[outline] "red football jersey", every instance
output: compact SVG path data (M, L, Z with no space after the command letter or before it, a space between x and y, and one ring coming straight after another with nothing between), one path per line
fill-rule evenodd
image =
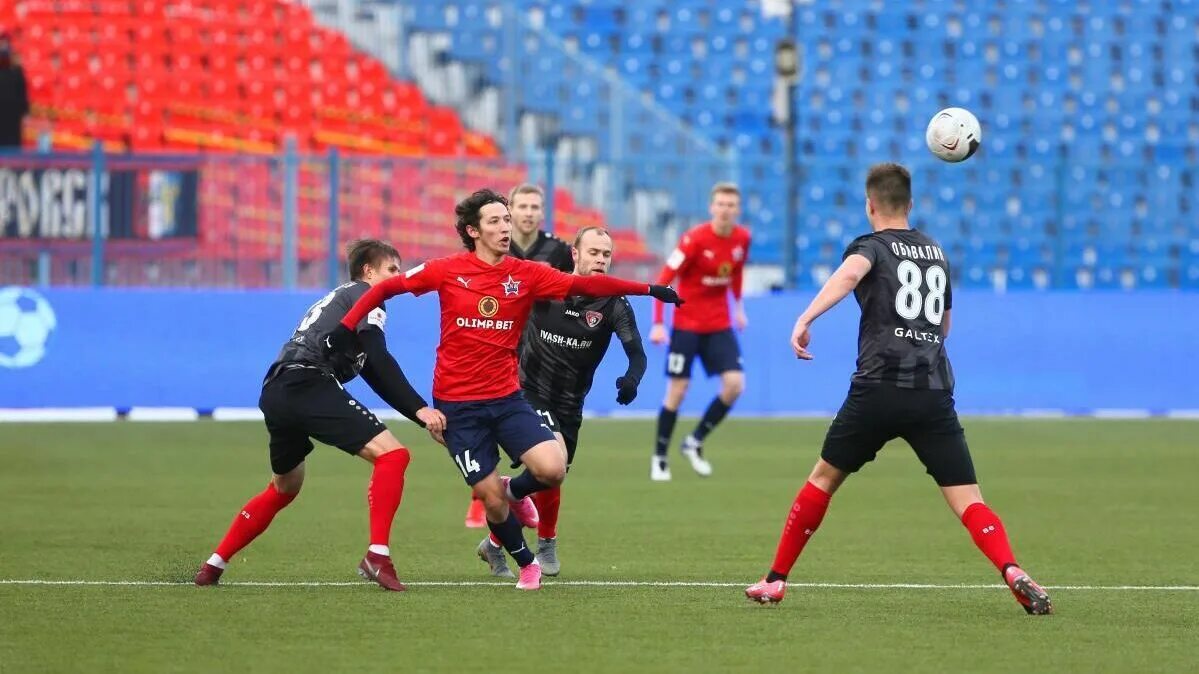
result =
M735 299L741 298L743 271L750 244L750 232L742 226L735 226L728 236L718 236L709 221L693 228L683 235L677 247L669 256L656 283L671 284L677 278L676 290L687 303L675 308L673 328L701 333L710 333L730 329L731 322L727 296L730 289ZM654 323L661 323L663 319L663 303L654 301Z
M534 302L541 299L561 299L566 296L574 277L542 264L506 256L494 266L485 263L472 252L465 252L454 256L432 259L406 272L404 285L416 296L435 290L439 297L441 313L441 334L433 377L433 397L446 401L470 401L500 398L519 390L517 346Z

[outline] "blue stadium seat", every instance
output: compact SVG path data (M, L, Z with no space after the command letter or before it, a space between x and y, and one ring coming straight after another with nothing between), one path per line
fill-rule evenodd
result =
M1199 253L1154 254L1199 236L1199 186L1188 168L1199 149L1192 106L1199 93L1196 29L1199 2L1009 0L993 5L947 0L883 3L872 0L841 0L797 5L806 72L796 97L801 107L800 143L807 172L804 208L817 228L860 219L860 182L865 164L883 158L909 162L917 176L918 219L963 257L954 259L964 283L991 288L998 278L1009 288L1034 287L1047 270L1055 283L1075 287L1156 287L1164 282L1199 287ZM763 18L757 5L698 0L561 0L516 0L522 7L540 7L548 31L574 36L581 51L695 126L696 132L742 152L742 174L750 156L769 177L756 178L752 193L756 206L745 214L762 233L781 227L785 190L780 174L782 141L769 116L774 47L786 28L785 20ZM598 79L561 66L562 56L547 50L523 58L523 109L559 117L563 131L606 141L610 129ZM410 3L411 30L447 33L454 39L449 57L484 64L484 79L501 81L500 30L484 18L493 0ZM984 125L984 144L978 157L956 167L929 160L922 132L933 112L951 104L973 109ZM659 122L628 109L624 125L649 152L678 153L654 140ZM1114 240L1103 261L1077 262L1081 245ZM634 171L640 184L672 190L655 171L640 165ZM823 245L805 252L816 266L827 262ZM1145 245L1131 250L1122 244L1143 238Z

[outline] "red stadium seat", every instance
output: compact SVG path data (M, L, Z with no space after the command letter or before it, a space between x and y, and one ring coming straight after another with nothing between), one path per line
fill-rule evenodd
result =
M466 129L455 110L429 105L417 84L395 80L381 61L356 51L345 35L314 24L310 10L299 2L271 0L54 0L17 3L0 1L0 23L13 24L17 5L24 7L16 37L39 119L53 126L55 145L86 150L92 137L105 140L111 148L139 151L277 152L288 135L303 152L338 146L345 154L386 154L394 156L497 157L500 151L493 138ZM523 166L498 163L466 170L457 162L441 167L428 158L356 166L353 179L343 179L344 239L355 233L390 237L409 255L441 254L460 247L455 235L430 214L450 209L463 192L485 183L503 187L525 179ZM252 283L273 284L262 261L277 259L279 204L274 175L266 163L205 165L200 230L206 256L248 261L229 272L253 274ZM302 258L323 259L325 244L318 231L325 214L323 163L320 170L306 168L302 218ZM558 211L565 223L600 222L598 214L571 204L567 192L559 191ZM415 184L424 185L421 204L384 196ZM622 242L623 249L633 251L636 244Z

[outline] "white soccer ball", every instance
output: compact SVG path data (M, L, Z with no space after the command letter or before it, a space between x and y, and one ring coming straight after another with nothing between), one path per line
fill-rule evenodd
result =
M954 107L945 109L933 116L926 129L926 143L929 150L940 159L947 162L960 162L972 156L981 144L981 127L976 117L969 110Z
M0 367L11 368L23 368L32 366L44 357L47 343L56 326L56 317L50 304L38 293L30 289L18 287L0 288Z

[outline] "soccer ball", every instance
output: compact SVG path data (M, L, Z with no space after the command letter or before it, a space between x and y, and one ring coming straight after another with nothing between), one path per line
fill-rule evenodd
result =
M23 368L32 366L44 357L47 342L56 325L56 318L53 310L44 297L30 289L18 287L0 288L0 367L11 368Z
M954 107L942 110L932 117L926 131L926 143L929 150L941 160L954 163L964 161L976 152L981 142L981 127L976 117L966 109Z

